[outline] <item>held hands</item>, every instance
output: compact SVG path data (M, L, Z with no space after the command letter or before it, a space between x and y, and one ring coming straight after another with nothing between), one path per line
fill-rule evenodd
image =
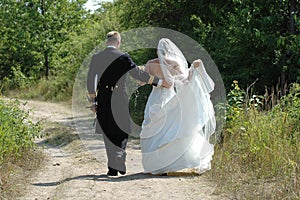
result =
M141 86L143 86L147 83L139 81L138 84Z
M166 88L170 88L172 85L168 83L165 79L162 79L162 83L161 86Z
M96 113L97 111L97 105L93 104L92 103L90 107L89 107L93 113Z

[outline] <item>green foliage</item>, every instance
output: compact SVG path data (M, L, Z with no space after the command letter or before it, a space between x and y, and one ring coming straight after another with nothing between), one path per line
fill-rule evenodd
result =
M215 166L213 173L229 187L239 190L248 182L260 180L265 181L275 177L274 195L290 194L289 198L299 198L299 142L299 85L295 85L289 89L289 94L281 99L279 104L273 103L273 94L262 97L256 94L262 94L264 89L273 88L281 76L281 87L286 82L291 83L300 81L300 34L299 0L284 1L272 0L232 0L228 1L190 0L158 0L117 0L105 3L93 14L86 12L83 8L85 0L69 1L36 0L20 1L7 0L1 2L0 11L1 35L0 48L0 88L1 92L13 89L24 98L67 100L71 98L74 80L80 67L89 63L90 52L97 52L96 46L103 42L108 31L115 30L122 32L130 29L149 26L169 28L186 34L200 43L209 53L217 64L229 92L226 118L227 124L223 133L223 141L217 148L213 162ZM32 145L33 134L39 129L27 119L27 114L17 109L17 104L0 102L0 135L4 145L0 146L1 159L8 158L14 154L19 155ZM145 86L139 88L131 97L130 106L132 117L137 124L142 122L144 106L151 87ZM144 64L149 59L153 58L153 53L146 51L130 52L136 63ZM258 78L255 91L243 90L250 83ZM272 99L272 109L265 111L267 99ZM249 193L247 197L253 197Z
M240 117L240 114L242 114L245 101L245 91L244 91L239 87L238 82L239 81L233 81L232 88L227 95L228 106L227 107L227 122L231 122L234 123L234 121Z
M130 112L132 119L136 124L141 125L144 119L144 112L148 97L152 89L152 87L148 85L144 85L144 86L138 88L132 95L130 99Z
M30 83L31 80L27 78L21 70L20 67L12 67L11 72L12 73L10 77L12 78L6 77L4 77L2 81L2 87L0 88L0 92L3 91L7 91L19 89L23 89L27 87Z
M199 42L209 53L213 57L223 76L227 89L230 89L230 82L237 79L242 87L247 87L247 84L252 82L258 78L256 91L260 93L264 93L264 86L272 87L277 83L280 76L283 85L286 81L290 83L298 80L300 76L299 65L299 38L299 14L295 11L299 9L299 1L276 1L272 0L264 1L251 1L247 0L239 1L215 1L213 2L205 0L195 1L188 1L184 0L180 1L170 0L157 1L153 0L130 0L126 1L115 1L115 5L108 10L116 9L120 10L119 19L121 27L127 30L138 27L155 26L173 29L189 35Z
M17 101L13 101L7 102L1 99L0 100L0 144L1 142L0 149L0 166L6 162L13 162L17 159L23 156L29 150L34 147L34 138L39 134L40 130L40 126L29 119L29 112L19 109L20 103Z
M11 71L12 67L18 68L21 67L23 73L28 73L28 71L39 67L40 58L38 54L39 54L35 44L40 38L36 37L36 33L38 28L35 24L33 19L38 19L38 12L34 11L34 9L28 1L27 5L24 1L14 1L11 0L7 1L2 1L0 8L0 16L1 26L0 33L2 40L0 46L0 79L2 80L5 75L12 75Z
M300 117L300 99L299 101L300 93L300 84L294 83L291 87L288 95L282 97L280 106L277 106L276 109L282 109L282 112L288 113L286 114L290 116L288 117L294 120L291 121L291 123L294 129L298 131L298 135L300 130L300 125L299 121ZM289 135L293 138L295 137L294 133L292 131ZM299 137L300 136L296 136L296 138L298 137L299 140Z
M152 0L138 0L118 1L102 3L100 8L93 14L86 12L83 8L84 0L68 1L29 0L31 1L4 1L0 8L0 20L2 25L0 35L3 39L0 43L0 82L5 78L10 80L5 82L16 86L2 87L3 90L18 87L20 77L14 73L12 69L17 69L28 79L35 81L41 79L41 85L44 81L43 76L49 77L49 84L55 84L55 79L66 88L60 93L54 91L51 98L56 98L55 95L63 96L61 93L67 93L66 97L71 96L73 82L79 68L91 51L100 43L104 41L106 33L111 30L125 31L134 28L150 26L169 28L187 34L197 41L208 51L221 71L226 87L229 91L232 80L238 80L240 85L245 88L247 84L258 78L256 89L258 93L263 93L265 87L270 88L278 82L278 78L281 77L281 87L286 81L290 83L299 80L300 74L299 68L300 62L299 56L300 51L299 20L299 0L287 1L252 1L246 0L240 1L230 0L232 1L184 0L179 1L171 0L156 1ZM147 57L137 56L136 62L140 62Z
M37 82L30 84L32 85L27 85L27 87L20 92L15 93L14 96L19 98L26 99L33 99L46 100L63 101L70 98L71 97L67 95L71 93L71 85L72 83L69 83L70 85L66 85L69 84L64 80L53 77L52 79L52 77L47 80L48 79L41 79Z
M223 142L216 146L216 151L213 162L214 165L212 175L221 182L223 188L226 188L238 195L243 194L245 198L256 198L251 191L257 190L256 185L259 180L265 187L271 189L260 191L257 198L285 198L296 199L300 197L299 191L300 169L300 111L299 102L300 87L297 83L290 88L290 94L282 98L279 104L271 110L267 112L261 111L254 106L248 107L250 101L243 100L244 94L238 86L237 82L235 82L229 99L231 103L228 109L236 111L228 112L230 120L223 133ZM249 187L249 191L244 189Z
M21 191L20 189L24 190L24 187L20 188L20 185L24 185L24 177L21 177L15 172L30 170L30 174L39 165L42 159L39 151L35 151L34 137L39 135L41 128L39 124L32 121L29 115L31 111L25 111L22 107L24 105L17 101L9 100L0 98L0 172L0 199L15 199L17 194ZM24 173L20 172L24 176Z
M241 86L244 87L249 83L258 78L257 87L257 91L262 92L265 85L270 87L275 85L281 75L285 75L289 78L288 82L294 82L299 76L299 72L296 68L300 66L295 55L299 54L299 45L296 47L299 36L299 26L296 24L296 32L292 32L289 26L291 20L289 16L293 13L296 23L299 21L295 13L291 9L290 1L260 1L251 1L246 0L242 1L230 1L220 8L221 3L215 3L209 5L207 10L215 10L209 18L200 14L194 14L192 20L197 38L213 57L223 76L227 88L229 88L231 80L238 80ZM278 46L278 40L284 40L288 42Z
M8 78L12 81L19 78L14 76L13 68L17 69L28 78L37 79L44 76L48 76L54 59L53 54L57 49L60 44L69 38L69 34L73 32L79 33L82 30L78 28L78 24L82 24L84 14L86 13L83 8L84 0L70 1L66 0L60 1L44 0L40 1L36 0L24 1L15 1L10 0L1 2L0 11L0 20L1 24L0 35L2 39L0 46L0 80L4 80L4 77ZM53 66L53 71L55 71L55 66Z

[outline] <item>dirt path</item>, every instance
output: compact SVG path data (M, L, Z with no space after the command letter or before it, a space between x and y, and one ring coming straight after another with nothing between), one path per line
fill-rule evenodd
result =
M165 177L144 175L141 163L141 155L137 141L130 141L127 150L127 175L110 178L106 176L106 155L102 144L92 139L80 137L80 140L75 140L71 143L58 146L45 145L42 138L36 141L43 148L46 156L46 160L43 166L33 176L30 180L23 195L18 199L39 200L51 200L56 199L60 200L71 199L81 200L106 199L129 199L136 200L151 199L168 200L185 199L189 200L212 199L230 199L225 196L216 193L215 185L207 179L205 175L198 176L194 176L190 174L175 174ZM36 119L54 122L69 128L65 130L71 131L73 135L77 135L71 108L67 105L45 102L33 101L29 101L26 106L34 111L34 115Z

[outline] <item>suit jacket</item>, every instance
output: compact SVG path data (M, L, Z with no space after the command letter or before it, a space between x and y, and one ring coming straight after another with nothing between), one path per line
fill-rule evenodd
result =
M128 137L128 133L130 133L130 124L129 103L126 91L126 74L128 73L135 78L143 82L148 82L151 77L149 74L139 69L127 53L123 53L112 47L109 47L94 55L91 61L87 79L87 88L89 93L95 93L95 80L99 80L97 86L97 118L103 132L116 146L121 146L122 140ZM152 84L156 86L159 80L159 79L155 77Z
M121 52L115 48L109 47L102 51L94 54L91 61L87 79L87 89L90 94L95 93L95 81L101 85L111 85L111 86L115 85L118 80L125 74L129 72L130 75L139 80L146 83L150 80L150 75L144 71L140 70L132 60L128 54ZM156 86L159 80L156 76L153 81L152 85ZM124 86L125 82L122 82L121 85Z

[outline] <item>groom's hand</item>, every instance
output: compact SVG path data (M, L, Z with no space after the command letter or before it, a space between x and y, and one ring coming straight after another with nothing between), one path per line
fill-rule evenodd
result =
M88 102L89 100L90 106L87 108L90 108L92 112L96 113L97 112L97 108L96 95L95 93L89 93L91 94L87 94Z

